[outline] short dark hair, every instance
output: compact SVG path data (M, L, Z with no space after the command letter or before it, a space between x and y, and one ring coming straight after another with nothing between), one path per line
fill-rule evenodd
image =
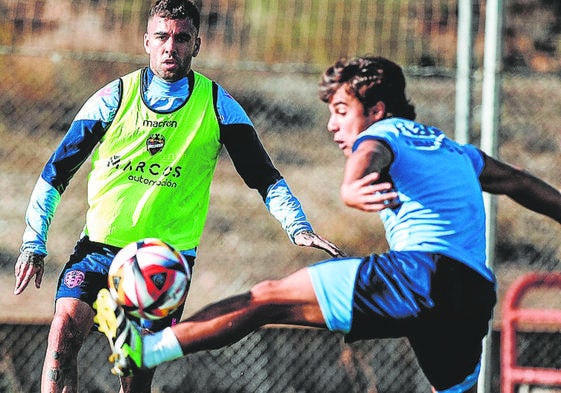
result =
M199 31L200 25L200 12L196 4L189 0L157 0L151 7L149 13L149 18L156 16L172 19L191 19L195 28Z
M363 105L365 112L379 101L385 102L387 112L393 116L414 120L416 116L415 108L405 96L405 90L406 84L404 75L400 66L385 58L377 56L373 57L359 57L351 59L341 58L323 73L319 87L319 96L322 101L327 102L341 86L345 85L349 93L357 97Z

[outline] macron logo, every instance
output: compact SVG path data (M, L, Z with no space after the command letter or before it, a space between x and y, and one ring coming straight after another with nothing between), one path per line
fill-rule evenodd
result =
M158 127L177 128L177 121L173 120L174 121L161 121L143 120L143 126L146 127L150 127L154 128Z

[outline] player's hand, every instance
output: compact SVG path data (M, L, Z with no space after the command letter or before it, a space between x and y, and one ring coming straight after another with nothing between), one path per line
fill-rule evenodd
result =
M353 208L367 212L377 212L387 208L394 208L399 205L398 194L393 189L393 185L389 182L375 183L380 177L379 173L373 172L359 179L347 184L341 185L341 198L346 205Z
M15 265L15 273L16 281L14 290L14 294L17 295L23 292L33 277L35 277L35 287L40 288L41 283L44 271L44 261L45 255L37 254L30 251L23 251L19 256Z
M294 243L299 246L312 247L317 248L323 250L329 254L334 257L341 257L345 256L345 253L332 243L318 235L314 232L310 231L302 231L295 235L294 239Z

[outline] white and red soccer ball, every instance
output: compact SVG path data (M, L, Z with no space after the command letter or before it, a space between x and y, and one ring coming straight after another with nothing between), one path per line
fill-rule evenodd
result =
M130 315L138 318L154 320L164 318L183 304L187 295L191 278L191 270L185 258L171 246L159 239L153 238L147 238L130 244L121 249L116 255L109 269L108 281L109 291L118 304Z

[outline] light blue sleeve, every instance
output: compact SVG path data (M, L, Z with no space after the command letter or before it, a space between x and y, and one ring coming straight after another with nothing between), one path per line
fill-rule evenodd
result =
M57 148L53 156L59 157L57 165L53 165L50 160L46 165L32 192L25 216L26 225L22 241L21 251L31 251L38 254L47 255L46 243L49 228L61 198L61 191L57 190L53 184L57 184L60 190L64 190L65 186L76 169L70 171L61 163L65 161L71 161L74 167L76 161L83 161L75 159L69 160L68 157L73 154L75 158L81 155L85 157L90 154L90 150L82 152L75 152L68 148L69 143L74 146L82 145L85 137L91 137L91 132L84 132L85 128L99 123L104 125L112 121L119 104L119 81L115 80L106 85L89 98L76 115L66 137Z
M25 218L26 222L26 227L24 231L21 251L31 251L37 254L47 255L46 243L48 230L57 207L60 201L60 194L53 187L40 177L37 182L31 195L30 201L27 209Z
M300 232L313 230L311 225L307 220L306 216L298 199L292 193L285 180L281 179L269 188L265 201L266 206L270 213L280 222L282 227L286 232L290 239L294 244L294 237Z
M109 83L99 90L86 101L75 117L74 121L81 120L93 120L100 121L106 124L112 121L119 106L120 94L120 83L118 79Z
M474 146L470 144L466 144L462 146L463 151L468 155L478 177L481 173L485 164L485 162L482 153L479 149Z
M249 117L243 108L225 89L218 85L217 108L221 124L225 125L234 124L247 124L253 126L253 124Z

